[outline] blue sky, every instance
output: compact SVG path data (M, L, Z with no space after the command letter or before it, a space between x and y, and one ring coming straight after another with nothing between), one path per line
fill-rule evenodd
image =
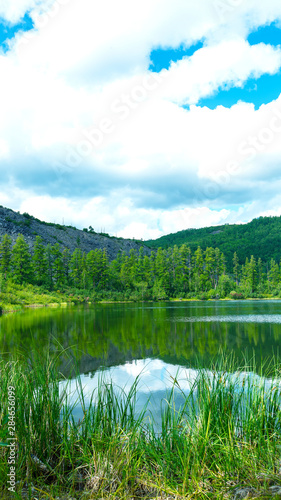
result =
M20 21L15 24L10 22L5 21L5 20L0 18L0 46L5 53L8 49L8 44L9 40L13 39L16 34L22 31L28 31L33 28L33 24L32 20L27 12Z
M203 47L203 42L199 40L199 42L189 47L181 46L175 49L171 48L164 48L160 47L152 50L150 54L150 58L151 64L150 62L149 70L155 72L161 72L162 69L169 69L171 62L177 62L185 57L189 57L193 55L197 50Z
M242 87L233 87L221 88L214 94L199 101L198 105L207 107L213 109L220 105L229 108L240 101L246 102L254 104L255 108L259 108L263 104L267 104L279 97L281 86L281 70L273 75L266 74L258 78L249 78ZM190 47L185 47L181 46L177 49L165 48L154 49L150 54L151 62L149 70L159 72L164 69L169 69L171 63L179 61L185 57L191 56L198 50L203 47L204 42L200 41ZM274 22L269 25L262 26L250 33L247 39L250 45L254 45L262 43L277 47L281 45L281 28Z
M150 238L187 228L246 221L261 215L281 215L281 140L281 6L279 0L237 2L202 0L200 4L180 0L177 7L169 0L160 9L157 0L144 0L140 9L135 0L106 0L97 6L90 0L77 1L15 0L0 7L0 109L0 204L51 221L72 223L81 228L89 225L123 237Z

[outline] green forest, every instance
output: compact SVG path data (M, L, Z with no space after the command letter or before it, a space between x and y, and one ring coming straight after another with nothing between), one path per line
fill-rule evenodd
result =
M194 252L185 244L166 249L159 248L152 252L150 256L144 254L143 248L138 252L131 250L129 256L120 252L115 260L110 262L105 250L95 249L86 254L77 247L73 253L66 249L62 250L58 244L44 246L42 238L37 236L32 252L23 235L19 235L14 245L10 236L5 234L0 245L0 266L1 296L10 289L11 283L23 287L29 285L39 287L41 293L57 292L75 296L77 293L86 300L162 300L170 298L197 299L242 298L260 298L268 296L281 296L281 265L272 258L269 264L263 264L261 257L257 259L253 256L241 262L236 251L232 256L231 269L227 272L226 259L221 249L209 247L203 250L199 245Z
M247 256L250 260L252 254L257 261L260 257L262 262L270 264L271 258L280 263L281 255L281 217L273 216L275 217L259 217L246 224L227 224L220 226L216 226L197 229L189 229L181 231L161 237L155 240L149 240L144 243L150 247L157 249L158 247L167 248L177 245L187 244L193 252L200 246L204 252L208 247L219 248L224 254L228 273L232 273L233 259L233 254L236 252L241 263L245 263Z

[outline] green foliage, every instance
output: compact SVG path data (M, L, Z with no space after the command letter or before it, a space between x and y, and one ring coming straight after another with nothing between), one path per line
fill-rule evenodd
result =
M25 213L24 211L23 216L28 219L33 219L33 216L29 214L26 212Z
M218 283L217 291L221 298L224 298L229 295L235 284L231 278L227 275L224 275L220 276Z
M268 270L259 257L257 261L253 255L241 265L236 251L233 258L232 273L226 273L225 256L218 248L207 247L205 252L199 245L194 252L185 244L167 249L160 248L146 256L141 246L138 253L132 248L129 255L119 251L116 259L109 263L106 250L94 249L87 254L77 247L71 255L68 249L62 250L59 244L44 246L42 238L37 236L32 253L23 236L19 236L13 248L10 236L5 235L0 245L0 271L3 275L4 279L10 277L17 283L33 283L40 286L45 286L48 291L58 289L63 291L70 287L93 294L101 292L106 299L110 290L116 298L115 292L129 300L163 300L172 297L198 298L204 300L230 297L235 298L231 292L236 292L241 297L281 296L281 271L275 260L271 259Z
M24 239L23 235L19 235L14 246L12 250L12 273L13 277L17 283L25 283L32 282L32 277L31 258L28 245Z
M32 262L34 279L35 283L39 285L43 285L47 283L47 264L46 251L41 237L37 235L33 251Z
M235 252L240 263L245 262L246 258L250 259L252 255L257 262L259 257L264 264L269 264L271 259L280 262L281 256L281 217L260 217L247 224L231 224L195 229L188 229L153 240L143 242L154 249L178 246L185 244L190 247L193 253L199 245L204 252L209 247L215 248L217 246L224 255L226 260L227 272L234 272L234 278L236 272L233 268L233 256Z
M11 265L12 253L12 240L10 236L6 234L5 234L1 242L0 247L1 262L0 269L1 272L6 278L10 270Z

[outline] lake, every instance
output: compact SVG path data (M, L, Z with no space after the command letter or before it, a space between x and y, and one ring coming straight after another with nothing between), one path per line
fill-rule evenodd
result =
M159 409L159 401L163 399L176 378L181 381L182 390L187 391L195 378L198 365L207 369L211 368L213 359L221 352L234 354L238 364L245 365L245 358L255 357L257 374L263 361L279 353L281 342L281 300L248 301L174 302L105 304L95 304L85 307L51 308L29 309L23 312L0 317L0 349L2 358L7 359L11 357L31 356L34 348L43 353L47 350L60 353L59 358L60 371L71 381L69 388L75 400L75 376L79 371L85 394L88 399L99 383L102 375L104 380L112 380L115 386L121 387L128 391L135 378L140 374L138 407L142 408L150 394L154 403L154 409ZM80 419L81 413L78 404L75 417ZM71 360L75 358L76 372Z

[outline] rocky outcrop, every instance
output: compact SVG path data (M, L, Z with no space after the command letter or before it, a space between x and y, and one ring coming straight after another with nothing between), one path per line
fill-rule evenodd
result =
M106 249L109 260L116 258L119 250L123 251L128 255L131 249L138 251L142 245L144 249L144 254L150 255L151 250L140 242L133 240L128 240L121 238L112 237L93 232L85 232L74 227L41 221L28 214L21 214L10 209L6 208L0 206L0 235L1 239L4 234L9 234L12 238L14 244L19 234L23 234L31 249L35 242L36 236L41 236L45 245L49 244L53 245L58 243L62 249L67 248L72 252L78 247L83 251L88 252L95 249Z

